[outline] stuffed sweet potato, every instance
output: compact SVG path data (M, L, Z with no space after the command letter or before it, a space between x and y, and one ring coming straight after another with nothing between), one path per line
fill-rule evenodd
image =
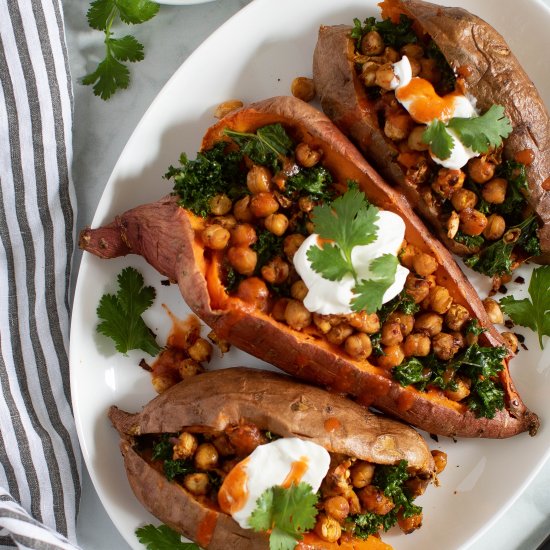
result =
M268 534L239 526L248 522L238 518L237 512L247 506L253 508L259 495L256 476L265 479L265 487L298 485L311 471L320 484L319 500L311 512L313 523L297 548L304 550L326 548L384 549L389 547L373 536L379 529L376 517L388 528L397 522L406 533L421 525L422 513L412 502L444 466L445 454L435 451L435 461L421 436L411 428L389 419L372 414L365 408L340 396L300 383L280 374L244 368L231 368L198 375L174 386L147 404L139 414L129 414L113 406L108 414L122 438L121 448L129 481L136 496L148 510L166 524L210 550L268 548ZM228 494L235 494L235 481L241 474L247 477L248 497L227 513ZM383 493L385 479L397 480L403 494L402 506ZM315 464L309 455L303 456L304 467L300 470L289 454L297 443L301 452L323 453ZM292 483L277 479L279 470L286 476L288 465L293 473ZM257 470L254 460L261 453L268 460L263 469ZM307 508L306 499L299 506ZM369 516L370 526L363 521Z
M174 178L176 193L157 202L132 209L102 228L84 230L80 237L80 247L104 259L139 253L162 274L177 282L187 305L223 339L301 379L356 396L361 403L373 406L432 433L455 436L486 437L507 437L526 431L535 434L539 419L524 406L508 373L509 354L475 292L446 249L431 236L402 195L386 185L355 148L322 112L290 96L261 101L228 115L205 134L202 151L194 162L183 158L181 168L170 168L168 175ZM405 235L394 239L395 253L382 255L403 279L393 298L374 308L371 299L380 294L381 278L365 281L365 307L356 307L348 313L324 314L306 309L310 293L292 261L321 215L330 223L333 210L344 203L357 210L350 220L342 219L338 222L359 227L359 241L373 220L394 216L398 223L384 226L382 240L401 224ZM331 299L340 294L338 283L336 290L310 294L319 299ZM329 257L328 269L342 262L343 255ZM370 206L360 206L367 196Z
M550 258L550 117L535 88L502 37L486 22L462 9L444 7L418 0L386 0L380 3L383 21L368 18L362 26L358 19L355 26L325 26L320 29L313 65L315 86L324 111L356 144L388 181L400 187L416 210L437 232L440 238L451 251L464 257L467 264L481 273L495 277L506 277L521 262L532 257L545 264ZM467 128L468 136L482 141L473 146L467 138L463 141L476 149L455 163L449 151L438 152L438 146L445 148L443 123L455 129L461 125L449 117L472 117L479 114L487 127ZM410 66L412 82L400 90L393 71L406 57ZM448 103L458 95L465 97L468 115L461 106L452 115ZM422 108L410 109L412 96L423 100ZM501 128L501 136L492 135Z

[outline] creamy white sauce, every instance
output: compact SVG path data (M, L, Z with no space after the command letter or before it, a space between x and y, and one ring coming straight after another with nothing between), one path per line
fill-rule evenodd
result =
M480 155L462 144L453 130L447 129L453 140L453 148L451 152L451 156L447 159L440 159L430 152L431 158L438 164L446 168L453 169L460 169L473 157ZM470 118L478 116L475 103L475 99L470 96L460 95L454 95L451 112L447 114L447 120L454 117L463 118ZM406 86L412 81L412 70L408 56L403 56L401 60L393 64L393 68L395 76L392 82L392 89L397 90ZM417 122L427 124L432 121L428 120L417 120L411 110L411 106L418 98L413 97L403 101L398 98L398 100Z
M319 235L313 233L302 244L294 256L293 262L296 269L308 289L308 293L303 302L305 307L311 312L323 314L347 314L352 313L351 302L355 295L352 290L356 284L352 275L346 275L341 281L331 281L324 278L312 269L311 263L307 257L307 251L314 246L318 246ZM372 261L385 254L397 255L404 238L405 230L405 224L401 217L389 211L381 210L377 223L378 229L375 241L368 245L357 246L353 248L351 255L352 263L358 275L359 280L372 278L369 268ZM409 271L399 263L394 283L385 291L383 298L383 303L390 301L402 291Z
M292 471L293 463L300 462L307 462L307 469L299 481L310 485L314 493L318 491L322 481L327 474L330 463L330 455L325 448L315 443L297 438L282 438L258 447L247 458L245 463L247 499L243 507L232 514L234 520L243 528L250 528L249 519L252 513L256 508L258 498L268 489L274 486L283 484ZM225 487L230 493L231 488Z

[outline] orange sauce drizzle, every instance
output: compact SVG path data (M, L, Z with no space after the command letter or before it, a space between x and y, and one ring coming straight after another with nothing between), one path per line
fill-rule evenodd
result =
M211 540L216 526L218 514L214 511L208 511L205 516L200 523L198 527L196 536L197 542L201 547L207 547Z
M292 483L297 484L299 483L307 471L309 466L308 465L309 460L307 456L302 456L298 461L294 461L291 465L291 468L289 473L281 485L281 486L285 488L289 488Z
M327 432L331 433L335 431L339 428L341 427L341 422L335 417L330 417L325 420L324 424L324 428Z
M248 476L246 470L249 461L248 457L235 466L227 475L218 493L218 502L223 512L232 515L242 509L246 503L249 494L248 489Z

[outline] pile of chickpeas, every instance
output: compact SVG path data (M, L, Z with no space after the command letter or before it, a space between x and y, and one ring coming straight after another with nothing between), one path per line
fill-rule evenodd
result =
M507 227L506 219L498 213L486 214L477 209L480 197L490 205L500 205L505 201L509 181L494 174L501 161L501 150L495 150L469 161L465 170L443 168L433 162L428 152L428 145L421 140L426 126L417 124L402 105L397 100L390 84L395 76L391 65L406 55L411 63L413 77L418 76L432 83L437 91L442 82L442 74L436 60L426 56L425 48L417 43L405 44L399 51L386 45L378 32L373 30L363 36L356 60L361 69L360 78L368 89L378 89L382 92L374 107L383 119L382 125L385 136L395 144L399 151L397 158L411 184L417 187L423 200L431 207L440 207L445 200L451 203L452 209L445 221L448 237L453 240L459 231L468 236L481 236L487 241L495 241L504 237ZM529 165L534 160L532 151L526 150L518 153L516 160ZM463 187L467 176L479 188L474 191ZM459 89L462 85L460 75L456 82ZM444 90L439 93L447 93L453 90Z
M173 438L173 460L185 460L195 468L196 472L186 474L176 480L194 496L203 499L208 499L211 506L217 507L217 487L212 486L212 472L222 482L226 475L241 461L251 454L257 446L268 442L267 432L260 430L254 423L243 423L229 426L222 432L200 433L185 431ZM317 506L319 510L314 531L324 541L335 542L340 539L345 529L345 523L349 516L369 512L381 515L389 513L396 505L381 490L372 484L376 468L374 464L369 462L331 454L331 464L320 490L321 497ZM422 494L429 480L412 475L406 484L406 488L413 499ZM402 530L408 533L421 526L422 516L420 514L407 518L399 516L398 523ZM433 455L437 474L444 470L447 462L446 453L434 450ZM270 434L270 438L277 437Z

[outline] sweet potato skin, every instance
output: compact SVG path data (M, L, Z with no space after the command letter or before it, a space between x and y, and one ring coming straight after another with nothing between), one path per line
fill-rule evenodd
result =
M267 535L243 529L227 515L203 505L178 484L168 481L163 474L152 467L132 448L133 437L140 435L179 431L183 428L198 426L218 430L245 421L286 437L295 436L318 443L331 452L340 453L381 464L396 464L401 460L407 460L410 468L428 482L435 477L434 461L426 444L420 435L408 426L371 413L365 408L338 395L332 395L321 389L296 382L286 376L277 373L245 368L231 368L198 375L174 386L147 404L140 413L130 414L111 406L109 417L122 438L121 449L129 482L138 500L154 515L174 529L195 541L207 550L237 549L264 549L268 547ZM308 548L323 548L309 540ZM327 430L327 420L335 420Z
M538 259L542 264L550 262L550 192L546 188L550 183L550 116L532 82L500 34L483 20L461 8L447 8L419 0L386 0L381 3L383 17L398 17L399 13L404 13L414 20L433 39L453 68L468 67L464 74L468 90L477 100L478 107L484 111L494 104L502 104L515 130L505 142L504 158L512 158L518 152L529 148L534 154L535 160L527 169L530 192L530 203L543 225L539 232L543 256ZM334 122L357 143L358 147L371 159L389 180L400 186L425 219L435 227L446 246L455 253L463 255L468 252L467 248L448 238L438 219L437 213L423 201L412 185L408 183L396 161L397 149L385 140L374 113L369 109L364 90L356 76L352 59L353 45L349 35L351 26L321 27L314 57L313 71L315 84L323 109Z
M507 410L499 411L493 419L478 418L464 406L434 395L427 395L402 386L385 371L368 363L355 361L336 349L306 334L292 330L268 316L226 296L215 296L216 292L208 286L204 251L194 235L191 216L178 206L176 197L168 197L150 205L143 205L118 216L112 224L95 230L87 229L81 233L80 247L101 257L113 257L128 253L140 254L161 273L178 283L182 295L193 311L215 330L217 334L247 352L271 363L288 373L310 382L354 395L362 402L432 433L451 436L474 437L509 437L524 431L537 432L538 418L525 407L516 391L507 370L503 370L501 380L506 391ZM502 339L488 319L481 301L448 252L427 230L402 195L387 185L327 117L309 105L290 97L279 97L257 103L229 115L208 131L203 142L204 149L221 137L226 126L239 130L253 131L262 125L280 122L303 139L323 150L324 165L340 180L355 179L373 203L398 214L406 221L406 240L434 255L441 266L436 274L449 290L454 300L465 306L487 331L483 336L485 345L503 345Z

